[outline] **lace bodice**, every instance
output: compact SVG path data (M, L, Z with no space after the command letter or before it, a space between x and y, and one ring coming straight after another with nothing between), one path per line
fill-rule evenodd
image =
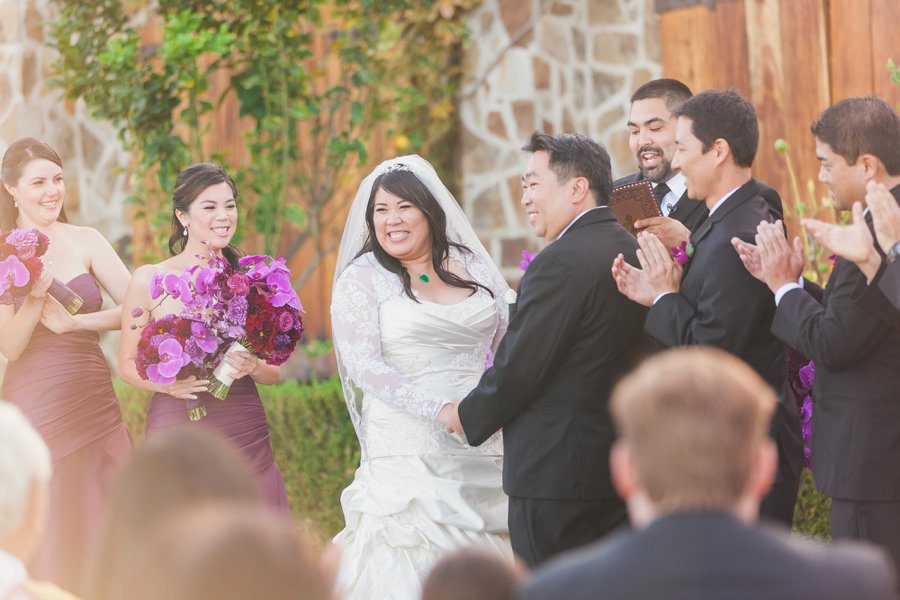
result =
M341 275L334 289L331 310L335 347L346 370L343 383L349 409L359 436L364 460L376 456L435 452L501 454L499 435L477 449L470 448L461 436L450 435L433 420L441 406L448 402L457 402L476 386L484 370L487 353L506 330L508 309L502 294L495 293L495 298L482 289L459 303L448 305L414 301L405 294L398 277L380 266L370 253L356 259ZM479 280L479 263L456 252L451 257L462 262L473 279Z

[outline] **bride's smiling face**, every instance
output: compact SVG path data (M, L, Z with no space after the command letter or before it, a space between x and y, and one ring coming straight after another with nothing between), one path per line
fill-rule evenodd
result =
M412 202L379 188L374 196L373 205L373 220L376 238L380 246L391 256L401 261L414 259L431 254L432 242L430 228L425 214Z

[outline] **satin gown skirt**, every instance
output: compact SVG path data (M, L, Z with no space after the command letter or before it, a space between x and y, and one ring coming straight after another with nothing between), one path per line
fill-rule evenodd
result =
M50 581L69 591L81 592L87 558L92 551L103 517L109 488L116 469L127 460L132 446L130 437L123 424L108 365L99 345L97 332L84 331L56 334L39 324L35 328L28 346L18 359L8 364L3 383L2 397L20 407L48 444L53 460L53 474L49 490L49 513L44 537L29 573L36 579ZM67 284L85 300L80 313L97 312L103 306L100 290L91 274L83 273Z
M365 457L351 484L340 496L347 527L333 539L344 548L337 587L347 600L377 599L418 600L422 583L436 562L447 553L467 547L487 548L512 561L507 522L508 500L502 490L502 439L497 434L479 448L469 447L461 436L448 434L443 427L412 415L390 401L365 394L361 412L361 443ZM462 399L476 385L485 368L485 357L497 324L494 302L480 293L456 305L417 304L403 298L383 304L379 310L382 354L387 363L421 388L446 392L450 398Z
M190 422L184 400L157 393L152 397L146 420L145 438L149 439L163 430L178 425L209 427L219 432L245 456L256 475L262 495L268 504L285 511L290 510L282 477L274 460L265 413L254 381L248 376L234 382L226 398L222 401L206 393L199 395L208 413L206 417L196 422Z

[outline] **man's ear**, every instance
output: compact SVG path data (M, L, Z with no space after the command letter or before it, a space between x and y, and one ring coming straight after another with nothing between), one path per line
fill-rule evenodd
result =
M575 177L569 182L573 203L576 204L580 204L591 197L590 186L588 179L584 177Z
M611 448L610 457L611 478L615 488L621 498L627 502L630 497L636 493L642 488L636 468L634 464L633 456L628 445L620 439L615 442Z
M715 152L715 165L718 166L721 164L732 154L730 146L726 140L722 138L718 138L712 143L711 151Z
M856 164L859 165L863 168L863 176L867 182L876 178L880 172L884 172L884 166L881 160L871 154L862 154L857 159Z
M777 471L778 459L777 449L772 438L766 437L760 444L754 453L753 460L746 488L748 493L760 501L766 496L774 483Z

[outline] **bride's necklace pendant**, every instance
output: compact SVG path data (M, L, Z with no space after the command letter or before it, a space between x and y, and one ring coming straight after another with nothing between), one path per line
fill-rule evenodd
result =
M418 279L424 283L429 283L430 279L427 274L423 273L419 275Z

